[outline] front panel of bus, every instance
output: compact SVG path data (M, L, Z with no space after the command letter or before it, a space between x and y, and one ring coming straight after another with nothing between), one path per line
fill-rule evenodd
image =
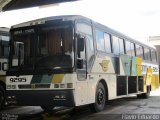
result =
M74 29L73 25L74 25L72 21L55 20L53 21L47 21L42 24L34 25L12 29L11 30L11 47L9 59L9 69L7 72L7 86L8 99L11 104L24 105L34 105L49 106L53 104L57 106L61 105L70 106L74 106L73 89L73 81L76 75L72 75L74 68L74 46L73 48L74 40ZM18 57L18 64L14 66L13 62L15 55Z

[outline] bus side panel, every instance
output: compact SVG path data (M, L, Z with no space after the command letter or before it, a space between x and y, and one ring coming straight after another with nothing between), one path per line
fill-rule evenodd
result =
M154 65L156 64L142 62L142 74L144 77L144 92L146 92L146 88L147 86L151 86L151 90L154 90L159 87L159 72L158 65Z
M106 83L108 88L108 99L115 99L117 97L116 92L117 91L116 84L117 84L116 81L117 83L116 76L116 72L120 71L119 70L119 67L116 66L118 65L117 58L114 58L110 56L106 56L98 54L95 60L95 62L92 69L91 73L94 75L94 80L92 80L96 82L93 82L97 85L100 80L105 80Z
M153 73L151 83L151 90L155 90L155 89L159 88L160 85L159 80L160 79L159 76L160 76L159 73L159 67L160 66L156 65L152 67L153 69Z
M152 77L151 86L151 90L155 90L155 89L159 88L160 85L159 80L159 75L153 75Z
M75 90L75 99L76 103L75 101L76 105L77 106L84 105L88 103L87 98L88 94L87 93L87 84L86 80L84 81L79 81L76 83Z

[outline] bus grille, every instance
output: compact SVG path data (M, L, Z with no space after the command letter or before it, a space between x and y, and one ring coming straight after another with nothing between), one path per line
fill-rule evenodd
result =
M26 85L18 85L18 88L21 89L27 89L40 88L50 88L50 84L26 84L28 85L24 84Z

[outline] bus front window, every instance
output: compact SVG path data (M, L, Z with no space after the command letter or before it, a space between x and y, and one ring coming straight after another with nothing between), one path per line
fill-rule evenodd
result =
M24 67L36 70L43 69L55 69L68 68L72 68L73 64L73 59L72 61L73 55L72 47L73 37L73 29L68 24L68 26L48 27L43 27L39 29L38 30L34 29L30 32L26 33L25 31L30 31L28 30L24 30L20 32L16 32L19 34L13 36L13 40L15 45L13 45L15 50L17 49L16 53L18 57L18 63L20 63L16 66L20 68L24 68ZM19 43L19 45L16 44ZM15 64L14 67L16 67ZM12 58L13 60L13 55Z

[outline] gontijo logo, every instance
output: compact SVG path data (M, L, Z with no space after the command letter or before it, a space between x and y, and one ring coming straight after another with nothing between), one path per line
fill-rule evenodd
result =
M102 66L102 70L105 72L109 71L108 70L109 62L111 61L107 60L102 60L102 63L99 64Z

